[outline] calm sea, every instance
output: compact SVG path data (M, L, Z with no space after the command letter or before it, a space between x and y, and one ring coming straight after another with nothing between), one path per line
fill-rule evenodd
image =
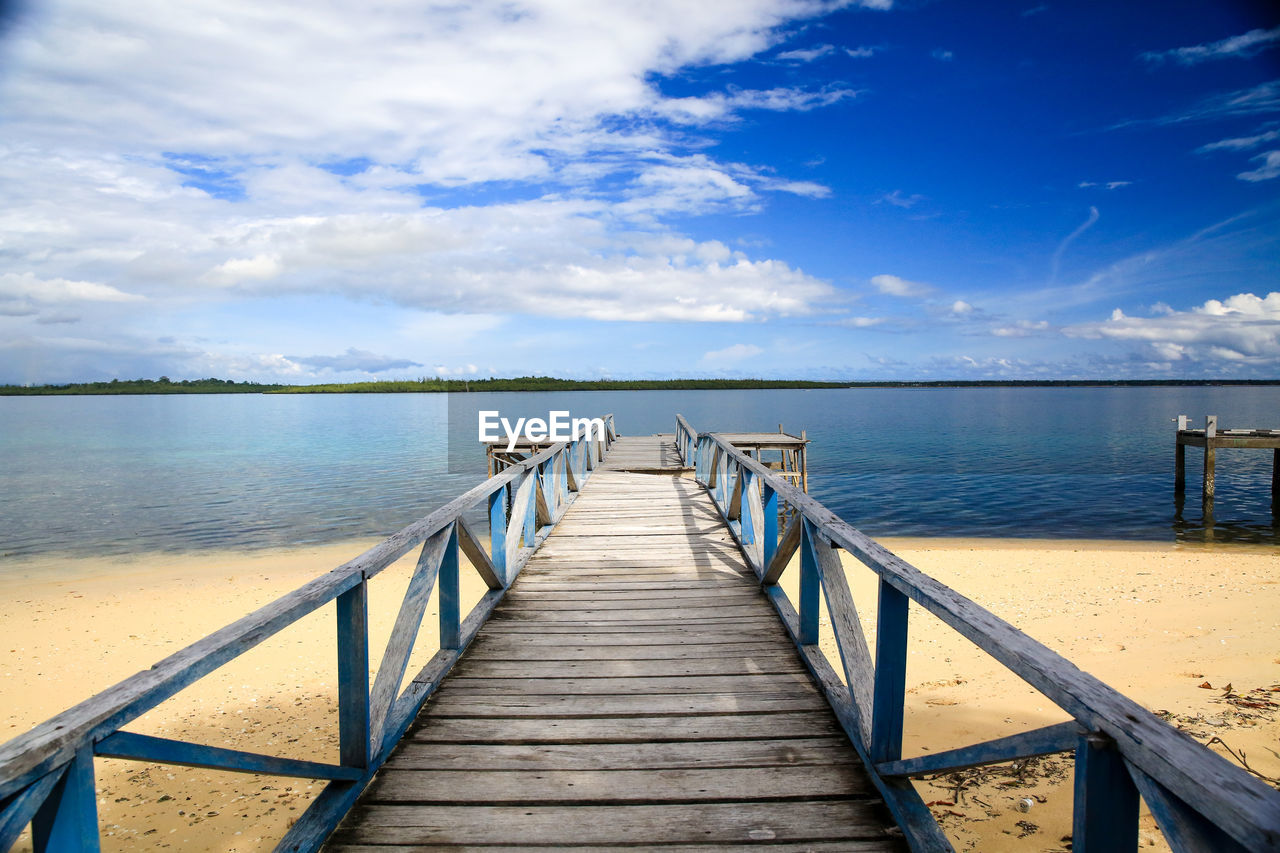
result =
M1189 450L1186 506L1174 506L1172 418L1182 412L1201 424L1205 414L1218 414L1220 427L1280 427L1280 388L991 389L598 392L467 395L466 405L523 413L567 409L577 416L613 412L621 434L672 432L679 411L699 430L808 430L811 492L847 520L875 536L1059 537L1280 543L1271 508L1271 451L1218 451L1218 496L1211 530L1204 522L1199 499L1200 451ZM472 473L449 473L446 458L447 397L440 395L388 395L27 397L0 398L0 558L48 553L119 555L143 551L290 546L387 535L467 489L485 475L483 451L476 443Z

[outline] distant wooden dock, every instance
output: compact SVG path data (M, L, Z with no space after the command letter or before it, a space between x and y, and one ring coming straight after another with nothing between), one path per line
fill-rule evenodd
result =
M1217 415L1207 415L1204 429L1190 428L1187 415L1178 415L1175 442L1175 492L1180 495L1185 491L1186 477L1185 449L1189 446L1203 448L1202 500L1208 510L1215 500L1216 486L1216 453L1218 449L1234 448L1272 450L1272 469L1271 492L1273 509L1280 509L1280 429L1249 428L1219 429Z
M952 850L911 778L1059 752L1075 754L1072 852L1135 851L1140 800L1150 809L1173 851L1280 850L1280 793L1175 729L1009 624L893 555L797 487L796 478L737 447L730 434L699 432L677 414L673 434L566 441L513 460L463 495L343 565L0 747L0 850L7 850L30 824L35 851L98 850L96 758L107 757L323 780L324 789L279 843L277 851L396 853L409 850L623 849L825 851ZM296 759L134 733L125 727L165 699L329 602L336 602L338 679L337 762ZM910 603L917 618L940 619L1066 712L1069 721L1005 737L914 756L902 755ZM376 671L369 667L368 588L386 568L416 551L416 564ZM878 577L875 640L863 630L839 554L844 552ZM431 595L438 600L440 648L416 674L408 666ZM467 615L460 611L459 573L476 571L489 590ZM817 645L823 612L839 651L830 661ZM777 581L790 571L800 590L793 603Z

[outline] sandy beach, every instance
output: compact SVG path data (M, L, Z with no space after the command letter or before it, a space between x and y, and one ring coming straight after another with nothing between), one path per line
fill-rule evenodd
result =
M1280 574L1277 548L1068 541L885 539L885 545L1204 742L1216 736L1264 776L1280 777ZM243 553L157 554L117 560L50 558L5 562L0 568L0 640L7 651L0 673L0 729L8 739L363 551L372 541L296 550ZM328 605L140 718L130 730L298 757L332 760L337 756L333 605ZM99 808L104 850L131 850L170 847L203 851L269 850L320 788L312 782L111 760L97 761ZM1049 701L913 605L905 754L945 749L1066 719ZM1070 759L1066 756L923 782L921 791L960 850L1063 850L1070 830ZM376 663L409 576L407 559L371 582L371 654ZM874 631L874 577L849 557L846 567L868 633ZM435 649L435 609L431 606L409 672L416 671ZM464 569L464 608L479 598L483 585ZM1148 816L1143 821L1143 845L1163 848ZM835 652L828 626L823 648Z

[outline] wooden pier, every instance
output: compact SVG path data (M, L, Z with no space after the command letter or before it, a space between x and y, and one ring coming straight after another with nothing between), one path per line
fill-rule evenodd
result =
M1280 793L1172 727L999 618L901 560L808 495L791 478L717 433L699 432L677 414L674 434L566 442L536 451L347 563L0 747L0 850L8 850L30 824L35 852L98 850L95 759L106 757L322 780L324 789L278 844L277 851L371 853L439 849L598 849L952 850L910 779L1057 752L1074 753L1073 853L1137 850L1139 801L1149 807L1173 851L1280 850ZM337 603L338 761L300 760L128 731L133 719L330 601ZM1069 721L1003 738L910 757L902 752L910 602L917 618L938 618L1067 713ZM416 564L377 670L370 669L368 586L388 567L416 550ZM874 644L864 630L839 556L842 551L877 576L879 593ZM431 595L439 602L440 647L421 671L405 677ZM475 570L489 590L465 617L460 611L459 572ZM818 647L819 613L825 612L839 650L830 661ZM798 576L799 597L793 603L777 581L788 571Z
M1216 484L1216 450L1226 448L1271 449L1273 453L1271 491L1273 508L1280 508L1280 429L1219 429L1217 415L1207 415L1204 429L1190 429L1187 415L1178 415L1175 445L1175 491L1179 496L1185 492L1185 450L1188 446L1204 448L1202 487L1202 500L1207 510L1215 500Z

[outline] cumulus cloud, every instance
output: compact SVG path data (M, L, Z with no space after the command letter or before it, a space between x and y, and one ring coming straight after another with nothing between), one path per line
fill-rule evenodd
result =
M1189 66L1209 61L1230 58L1248 58L1261 51L1275 46L1280 39L1280 26L1269 30L1255 29L1243 34L1226 38L1215 42L1178 48L1164 51L1145 52L1139 55L1141 59L1153 64L1161 64L1169 60L1185 66Z
M1272 292L1263 297L1250 293L1237 294L1224 300L1210 300L1188 311L1164 311L1153 317L1131 317L1116 308L1107 321L1064 327L1063 333L1072 337L1134 341L1146 343L1165 360L1191 359L1218 362L1280 364L1280 292Z
M872 277L869 282L881 293L892 296L905 298L922 297L931 293L935 290L931 285L907 280L895 275L881 274Z

